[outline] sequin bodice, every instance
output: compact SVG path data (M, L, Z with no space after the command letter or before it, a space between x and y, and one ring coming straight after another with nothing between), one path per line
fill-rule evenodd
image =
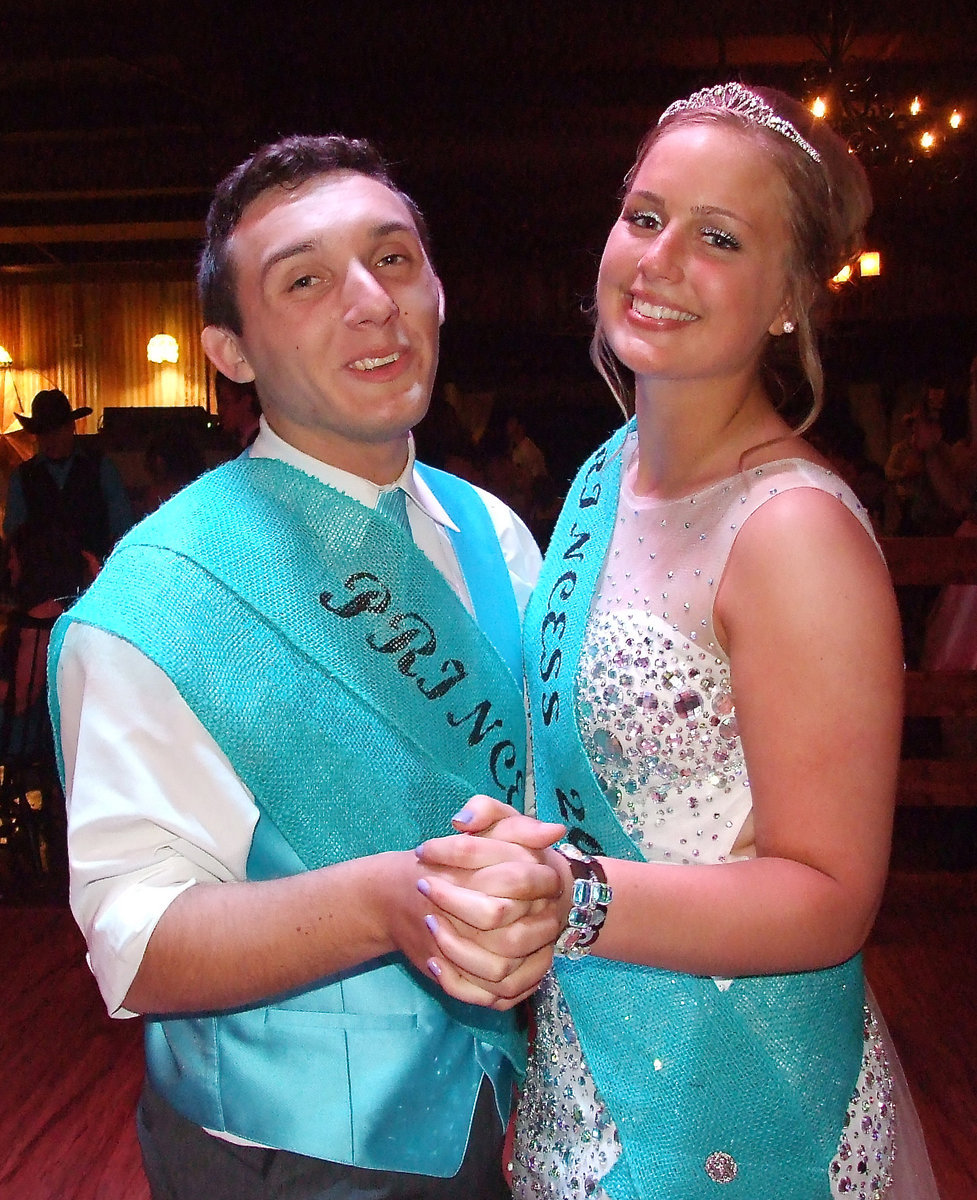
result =
M662 627L662 620L646 612L600 611L593 614L583 648L577 685L577 706L581 734L595 775L626 831L647 859L684 863L725 861L750 810L749 791L737 731L727 663L714 654L701 651Z
M808 486L838 496L872 532L866 516L851 491L831 472L803 460L776 461L682 499L658 502L636 496L631 487L635 438L625 444L620 497L614 531L592 606L576 678L576 710L581 737L595 775L623 827L647 860L687 866L727 861L749 851L750 792L737 725L728 661L713 626L713 604L731 547L740 528L761 505L782 491ZM599 1182L621 1153L617 1130L582 1057L569 1009L553 977L548 975L537 996L538 1033L519 1114L514 1161L515 1197L605 1197ZM892 1136L888 1073L870 1014L859 1086L830 1173L833 1193L863 1200L876 1200L885 1188Z
M730 549L741 526L762 504L783 491L805 486L831 492L850 505L871 533L871 527L852 493L828 470L803 460L780 460L678 500L658 501L636 496L632 486L634 437L627 442L617 520L588 625L576 682L578 722L594 773L624 827L648 859L685 863L726 861L752 808L739 738L727 658L715 634L713 606Z

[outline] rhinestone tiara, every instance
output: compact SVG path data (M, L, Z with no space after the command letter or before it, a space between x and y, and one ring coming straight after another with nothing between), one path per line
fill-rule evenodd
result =
M808 141L803 138L792 123L776 114L768 104L751 90L736 82L732 82L709 87L696 92L686 99L675 101L666 108L659 119L659 125L667 118L675 113L703 108L715 108L733 113L751 123L760 125L773 130L799 147L816 163L822 163L821 155Z

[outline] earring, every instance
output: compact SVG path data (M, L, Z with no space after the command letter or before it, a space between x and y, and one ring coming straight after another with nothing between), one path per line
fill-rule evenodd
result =
M784 320L782 330L783 334L788 335L794 332L796 327L794 322L790 320Z

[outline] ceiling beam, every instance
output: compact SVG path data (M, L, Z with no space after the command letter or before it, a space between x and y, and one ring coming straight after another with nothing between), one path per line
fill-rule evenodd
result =
M204 226L202 221L159 221L92 225L88 224L66 225L0 226L0 245L37 245L61 243L102 243L148 241L199 240L203 236Z

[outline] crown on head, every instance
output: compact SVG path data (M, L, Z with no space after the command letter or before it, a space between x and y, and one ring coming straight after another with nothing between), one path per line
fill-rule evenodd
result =
M792 123L778 115L761 97L736 81L709 87L696 92L688 98L675 101L666 108L659 120L659 125L668 117L679 112L705 108L719 109L739 116L751 123L760 125L773 130L799 147L815 162L820 164L822 160L817 150L803 138Z

